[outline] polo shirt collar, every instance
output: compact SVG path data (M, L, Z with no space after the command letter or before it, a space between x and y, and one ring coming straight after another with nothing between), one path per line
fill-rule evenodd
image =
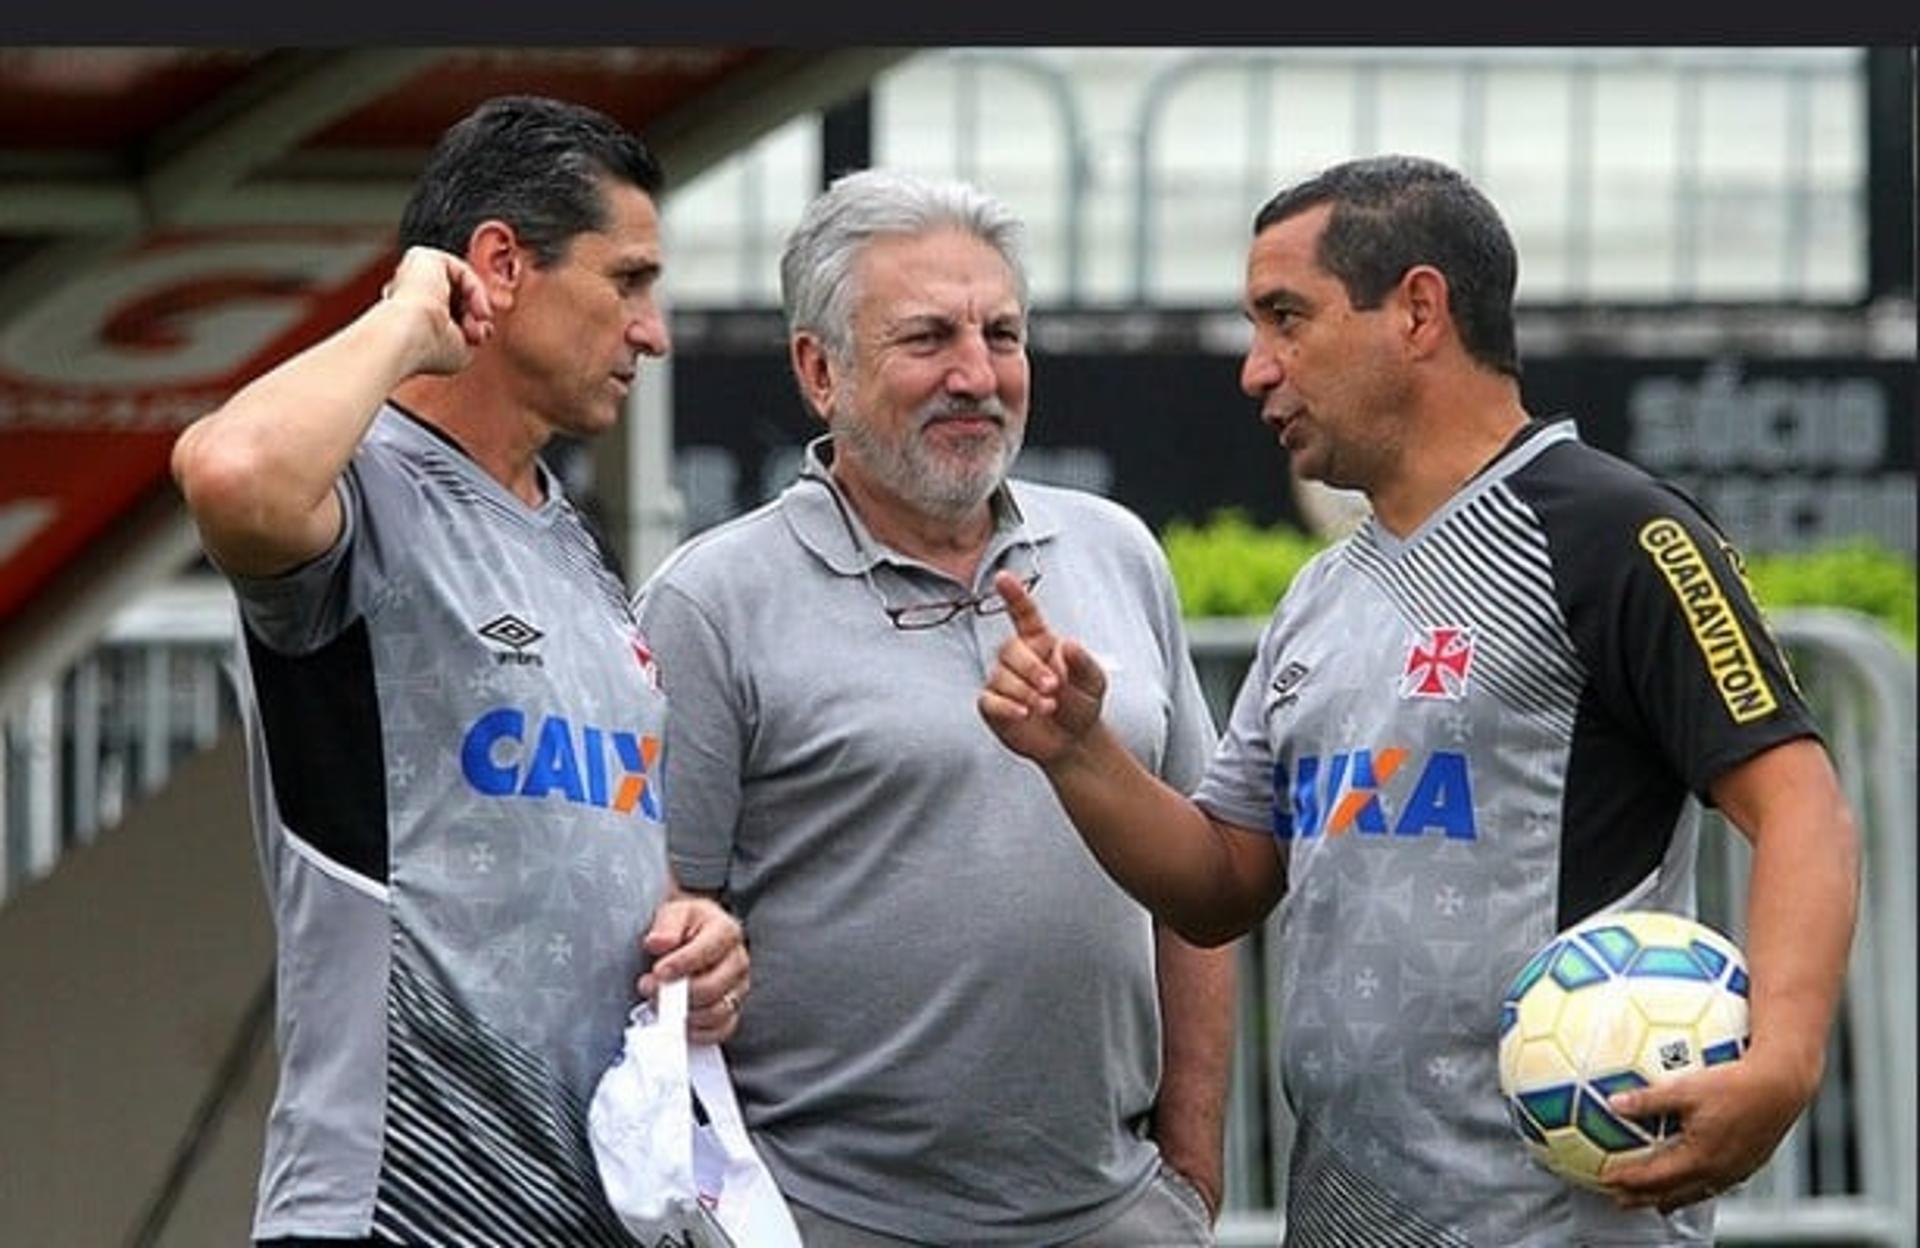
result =
M874 537L831 476L832 434L821 434L806 445L795 482L780 495L779 508L798 541L832 570L844 576L861 575L884 561L902 567L927 567L922 562L884 545ZM994 530L982 566L993 566L1008 547L1022 540L1042 544L1052 539L1058 526L1048 502L1009 478L988 499L994 518Z

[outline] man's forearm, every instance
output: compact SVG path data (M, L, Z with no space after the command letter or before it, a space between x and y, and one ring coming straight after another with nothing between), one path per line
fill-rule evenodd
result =
M1079 750L1044 769L1072 822L1108 873L1160 920L1196 944L1211 945L1235 938L1270 911L1285 884L1269 839L1247 836L1216 823L1190 799L1150 774L1103 725L1090 732Z
M1824 1066L1824 1051L1845 976L1857 908L1856 876L1848 861L1828 848L1806 853L1802 846L1777 837L1756 847L1749 888L1747 953L1752 984L1752 1028L1755 1046L1800 1072L1810 1098Z
M416 303L383 300L332 335L248 383L214 411L182 431L173 453L173 473L193 512L208 551L229 572L264 576L318 553L338 531L339 514L331 491L383 402L398 383L414 374L433 346L432 313Z
M1752 1056L1792 1081L1803 1097L1811 1098L1822 1072L1829 1029L1842 989L1857 916L1859 871L1858 833L1839 782L1822 747L1808 737L1777 746L1729 772L1716 786L1714 795L1724 813L1747 835L1754 848L1749 886L1746 951L1752 985Z
M1165 1160L1199 1188L1217 1215L1224 1192L1224 1124L1230 1085L1236 1021L1238 943L1208 949L1191 945L1163 926L1156 925L1156 948L1163 1037L1162 1075L1153 1120L1153 1134Z

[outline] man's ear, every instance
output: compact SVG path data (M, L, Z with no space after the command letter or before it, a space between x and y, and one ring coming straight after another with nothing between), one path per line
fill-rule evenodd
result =
M532 257L520 243L512 225L497 219L488 219L478 224L470 235L466 259L487 288L494 309L511 306Z
M1415 265L1402 276L1396 293L1404 313L1406 340L1414 358L1426 358L1455 336L1447 280L1440 270L1430 265Z
M810 409L823 422L830 422L837 382L832 355L822 340L810 332L802 331L795 334L790 341L790 362L801 392Z

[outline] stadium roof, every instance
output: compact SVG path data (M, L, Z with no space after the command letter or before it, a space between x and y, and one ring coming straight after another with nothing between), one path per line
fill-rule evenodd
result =
M334 330L370 299L393 262L392 231L418 165L441 130L488 96L520 92L553 95L596 107L645 135L668 171L669 191L788 119L853 94L913 49L684 47L261 49L197 47L0 47L0 702L79 652L114 608L145 584L183 565L196 546L165 466L177 429L263 367Z

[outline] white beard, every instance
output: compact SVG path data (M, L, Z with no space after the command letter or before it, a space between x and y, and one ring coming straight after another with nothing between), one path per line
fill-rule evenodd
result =
M929 401L913 414L910 431L895 439L878 433L869 422L849 411L836 408L833 429L837 445L850 454L877 483L917 509L946 520L963 520L986 501L1004 480L1023 444L1024 428L995 396L977 402L943 395ZM989 454L964 461L928 452L919 435L927 426L944 416L960 412L980 413L1000 419L999 439Z

